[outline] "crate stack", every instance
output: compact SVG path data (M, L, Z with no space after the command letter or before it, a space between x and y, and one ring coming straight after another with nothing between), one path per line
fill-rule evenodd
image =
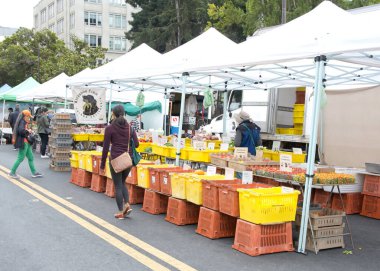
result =
M310 225L308 225L308 229L306 241L306 249L315 252L316 254L321 250L335 248L345 248L344 235L345 225L343 222L343 217L346 215L345 212L328 208L322 208L324 209L310 210L309 214L310 220ZM301 224L302 210L300 207L297 211L296 224L299 229Z
M70 114L64 113L55 114L51 122L52 132L49 141L49 146L51 157L51 162L50 166L53 170L58 171L71 171L70 160L70 152L72 147L71 128L72 126L70 118Z
M377 219L380 219L380 175L370 174L366 174L365 176L362 194L364 195L363 201L362 204L361 215Z

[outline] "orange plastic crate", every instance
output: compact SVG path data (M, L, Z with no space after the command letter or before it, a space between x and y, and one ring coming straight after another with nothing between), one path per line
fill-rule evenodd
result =
M150 184L149 188L154 191L159 192L160 192L160 186L159 175L159 171L155 168L149 168L149 178Z
M323 208L327 207L327 203L329 199L330 195L330 192L325 191L322 189L315 189L313 201L313 203L320 204ZM331 204L331 201L330 202Z
M136 185L128 184L127 182L126 186L128 190L129 196L129 203L132 204L142 204L144 200L144 197L145 189L137 186Z
M92 177L90 190L100 193L104 193L106 189L106 178L105 176L101 176L98 174L94 174L93 172Z
M237 219L235 218L207 208L201 206L200 210L198 222L198 226L195 232L211 239L215 239L227 237L233 237L235 233Z
M153 214L162 214L167 212L168 200L168 196L163 195L158 193L151 190L145 189L144 197L143 206L142 210L148 213Z
M203 206L214 210L219 211L219 203L218 190L218 186L222 184L241 184L242 181L238 179L234 180L225 180L216 182L214 181L202 181L202 204Z
M365 195L364 196L361 213L360 212L361 215L377 219L380 219L380 197L377 197Z
M362 193L366 195L380 197L380 176L365 175L365 178Z
M92 172L96 174L99 174L100 169L101 157L102 156L96 155L92 155Z
M133 166L129 174L129 175L126 180L126 183L130 184L137 185L137 169L134 165L134 168Z
M168 203L167 214L165 220L171 223L178 225L187 225L194 224L198 223L198 221L200 206L194 204L183 200L170 197Z
M105 195L106 195L113 198L114 196L115 198L115 189L113 181L111 178L107 178L106 182L106 186Z
M356 214L361 212L363 200L363 196L360 192L358 193L352 193L342 194L342 196L346 214ZM343 208L339 194L334 194L332 204L332 209L339 210L343 210Z
M91 172L89 172L83 169L78 169L78 176L76 184L81 187L90 187L91 185L91 180L92 176Z
M238 219L236 228L236 232L233 246L232 247L237 250L251 256L258 256L258 255L274 253L278 252L293 251L292 226L291 222L273 225L261 225L255 224Z
M271 187L270 185L259 183L255 183L251 184L222 184L218 186L219 209L219 211L225 214L235 217L239 217L240 213L239 208L239 194L237 191L238 188L248 188L246 189L255 188L267 188Z
M74 184L77 184L78 174L78 169L76 168L71 168L71 177L70 182Z
M160 184L160 189L161 193L163 193L167 195L171 195L172 193L171 182L171 178L170 173L175 172L179 172L183 173L188 172L193 172L193 170L184 170L181 168L168 168L164 169L160 169L160 178L159 176Z

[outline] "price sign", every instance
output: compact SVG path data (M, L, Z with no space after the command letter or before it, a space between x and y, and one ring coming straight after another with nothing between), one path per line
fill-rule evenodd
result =
M245 184L252 184L253 182L253 172L251 171L243 171L242 174L242 183Z
M215 143L208 143L208 147L207 145L208 149L213 150L215 149Z
M180 147L181 149L185 147L185 138L181 138L180 145Z
M170 123L171 121L171 126L178 127L179 125L179 117L177 116L171 116L171 120Z
M222 143L220 146L220 150L223 151L228 151L229 145L228 143Z
M195 125L196 123L196 117L189 117L189 124L191 125Z
M228 143L226 144L230 143L230 137L226 136L222 136L222 142L224 143Z
M280 154L280 170L283 171L288 172L292 172L291 164L292 162L292 155L284 154Z
M247 158L248 154L248 148L246 147L235 147L234 154L234 158Z
M183 165L183 169L186 170L190 170L191 168L188 164L184 163Z
M272 150L273 151L279 151L280 150L280 146L281 142L279 141L273 141Z
M152 143L157 144L161 143L159 141L158 133L157 131L153 131L152 134Z
M231 180L235 178L235 174L234 169L230 168L225 168L225 177L227 180Z
M151 176L151 180L153 184L157 181L156 180L155 176Z
M215 175L216 173L216 167L214 166L207 166L207 175Z
M161 140L161 145L165 145L167 142L167 138L166 137L162 137Z
M193 144L194 149L199 150L205 150L207 145L206 146L206 142L200 141L194 141Z
M293 153L296 154L302 154L302 149L300 148L293 148Z
M293 188L281 186L282 192L283 193L290 193L294 192L294 189Z

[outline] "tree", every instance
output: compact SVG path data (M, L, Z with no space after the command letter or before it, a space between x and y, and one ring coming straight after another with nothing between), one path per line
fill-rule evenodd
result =
M203 31L207 21L207 0L158 0L154 1L146 0L127 0L125 1L134 7L140 7L140 11L132 15L133 19L130 23L132 26L131 30L126 33L126 38L133 43L132 48L136 47L143 43L147 44L156 50L162 53L169 51L197 36Z
M75 37L72 37L74 45L74 50L71 50L66 47L63 41L58 38L54 33L48 30L37 32L24 28L20 28L17 32L0 43L0 85L7 83L11 85L16 85L31 76L42 83L50 79L63 72L70 76L78 72L87 67L96 68L96 60L104 58L105 49L101 48L89 48L87 44Z

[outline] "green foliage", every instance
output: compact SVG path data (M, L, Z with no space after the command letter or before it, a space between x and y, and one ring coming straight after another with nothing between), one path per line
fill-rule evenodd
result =
M63 41L58 38L54 33L46 29L38 32L35 32L26 28L20 28L17 32L0 43L0 85L7 83L10 85L15 86L31 76L41 83L47 81L63 72L70 76L75 74L83 69L87 67L93 68L96 67L96 59L103 59L106 49L100 48L89 48L87 44L75 37L72 38L75 50L71 50L66 47Z
M133 21L130 22L132 26L131 30L126 33L126 38L133 43L132 49L143 43L147 44L156 50L162 53L171 50L197 36L203 31L207 21L207 0L157 0L153 1L147 0L127 0L125 1L135 7L140 7L140 11L132 15Z

